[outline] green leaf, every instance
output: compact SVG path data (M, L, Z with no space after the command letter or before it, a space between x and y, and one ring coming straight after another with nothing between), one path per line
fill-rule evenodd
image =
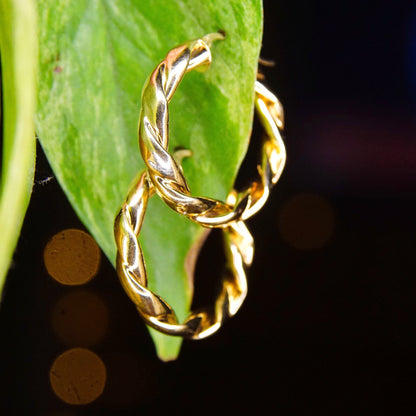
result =
M116 253L113 238L113 220L133 178L144 166L138 147L137 130L141 91L146 78L172 48L182 43L222 29L227 33L226 40L213 45L213 64L205 74L190 72L185 78L170 104L170 149L179 146L191 149L194 155L182 163L193 195L208 196L224 200L230 190L248 144L252 120L254 88L262 31L262 8L260 0L160 0L156 1L78 0L39 0L40 28L40 80L37 131L46 154L59 181L76 211L114 265ZM192 297L192 248L205 231L169 209L156 196L150 202L140 238L145 256L149 277L149 287L168 301L182 321L187 317ZM164 360L175 359L179 352L181 339L167 336L151 331L159 357Z
M36 95L35 86L35 70L37 66L37 29L36 12L33 1L27 0L0 0L0 48L2 72L3 126L2 136L3 140L0 191L0 294L18 238L25 213L29 202L33 181L35 158L35 140L33 119L35 110Z

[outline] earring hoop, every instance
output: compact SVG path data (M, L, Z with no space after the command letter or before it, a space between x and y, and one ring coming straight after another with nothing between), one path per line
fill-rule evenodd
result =
M266 136L262 146L262 159L258 169L259 177L243 192L232 190L225 202L209 198L192 196L180 165L168 151L169 134L168 127L168 104L186 72L195 69L206 69L211 63L210 45L212 41L223 38L222 34L216 33L182 45L170 51L165 59L156 67L143 88L139 127L139 140L140 150L147 167L145 172L140 173L130 190L115 220L114 230L117 252L116 268L123 287L147 324L165 334L201 340L217 331L225 319L234 315L241 306L247 294L247 283L245 269L251 265L254 253L254 241L244 222L261 209L268 197L271 188L279 179L286 160L285 147L279 131L283 128L283 109L278 99L258 81L255 85L255 102L256 110L264 127ZM227 264L222 280L222 288L213 309L194 312L181 324L171 306L162 298L147 288L147 273L142 250L138 240L149 199L155 192L174 210L204 227L222 229L224 235Z

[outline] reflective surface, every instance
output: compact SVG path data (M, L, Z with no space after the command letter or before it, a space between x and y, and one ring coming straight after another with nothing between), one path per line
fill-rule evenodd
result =
M142 96L142 106L139 123L139 140L142 156L148 168L149 176L158 194L172 209L205 227L224 227L234 220L245 220L258 212L267 200L271 187L278 181L284 166L286 158L285 148L279 130L283 128L283 109L278 99L258 81L255 86L255 104L257 113L265 130L265 138L262 148L262 159L258 169L259 177L243 192L231 191L226 203L206 197L196 197L192 196L187 182L177 161L168 151L169 136L168 123L169 117L168 104L186 72L196 68L207 68L212 60L209 45L211 41L223 37L216 33L173 49L156 68L149 78L143 89Z
M223 228L226 254L228 261L222 281L222 288L212 311L206 310L191 314L183 324L179 323L173 309L159 296L147 288L147 274L142 251L138 239L144 218L148 200L153 193L153 187L145 172L139 176L139 180L131 190L115 222L115 235L118 252L116 266L119 277L126 292L147 324L166 334L196 339L205 338L218 330L223 320L235 314L239 309L247 294L247 282L244 268L251 265L254 250L253 241L251 235L242 221L233 222L227 227Z
M258 212L267 200L271 187L279 180L286 158L285 148L279 131L283 126L283 109L278 99L258 81L255 86L255 105L266 134L262 149L262 161L258 168L259 178L243 192L231 191L226 203L209 198L193 197L178 161L187 154L182 151L174 157L168 151L168 104L185 73L195 68L206 68L211 62L210 44L213 40L222 38L222 34L216 33L173 49L152 73L143 90L139 129L140 148L148 170L140 175L130 191L115 221L115 238L118 251L116 267L123 287L147 324L166 334L196 339L205 338L218 330L225 319L236 314L247 294L245 267L251 265L254 252L253 239L243 221ZM227 266L222 282L222 288L212 311L206 310L191 314L183 324L179 323L174 311L166 301L147 288L147 274L142 251L138 239L144 218L148 200L155 191L174 210L205 227L219 227L223 229L227 262Z

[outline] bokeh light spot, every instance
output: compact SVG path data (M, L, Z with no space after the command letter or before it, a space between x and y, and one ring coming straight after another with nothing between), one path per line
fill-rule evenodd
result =
M91 280L97 273L99 268L101 256L100 250L94 239L84 231L76 229L68 229L55 234L47 244L44 250L44 262L47 270L50 276L60 283L66 285L79 285L84 284Z
M283 206L278 219L278 225L281 236L290 245L298 249L309 250L322 248L330 239L333 233L335 225L335 216L333 208L325 198L319 195L311 193L301 193L294 196L286 202Z
M50 369L49 375L51 386L55 394L63 401L69 404L77 405L81 405L90 403L97 399L103 392L106 382L106 367L100 358L90 350L82 348L75 348L66 351L57 357Z
M53 328L58 337L68 346L79 346L88 347L96 344L104 338L108 329L109 317L108 307L96 293L85 290L80 290L68 294L60 298L53 308L51 319Z

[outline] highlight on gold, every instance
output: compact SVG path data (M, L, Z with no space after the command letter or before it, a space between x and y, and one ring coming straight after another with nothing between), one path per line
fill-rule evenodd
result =
M44 251L44 261L48 274L59 283L71 286L84 284L90 281L97 273L99 268L101 257L100 249L94 239L87 233L78 229L68 229L55 234L46 245Z
M74 405L84 405L93 402L103 393L106 382L107 374L106 368L103 362L98 355L87 349L83 348L74 348L64 352L57 357L50 368L49 377L51 386L56 396L66 403Z

